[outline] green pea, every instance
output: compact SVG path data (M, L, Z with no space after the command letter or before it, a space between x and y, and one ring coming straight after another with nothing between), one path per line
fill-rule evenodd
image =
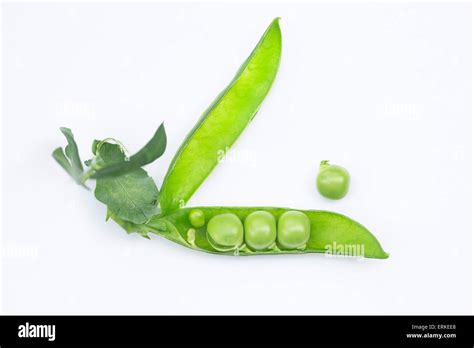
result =
M199 209L192 209L189 214L189 220L192 226L196 228L200 228L204 226L205 224L205 215L203 211Z
M304 247L310 238L311 224L309 218L304 213L297 211L288 211L281 215L278 221L278 231L277 238L279 245L285 249L295 249Z
M245 229L245 239L246 245L255 250L265 250L274 245L276 238L276 221L273 215L265 211L255 211L247 216L244 223Z
M331 199L335 200L343 198L347 193L349 188L350 176L347 170L340 166L334 165L330 165L328 161L321 161L319 172L317 178L317 188L320 194L325 197Z
M210 219L207 226L207 235L209 243L217 250L224 251L232 250L237 248L243 244L244 234L243 224L236 214L228 213L217 215Z

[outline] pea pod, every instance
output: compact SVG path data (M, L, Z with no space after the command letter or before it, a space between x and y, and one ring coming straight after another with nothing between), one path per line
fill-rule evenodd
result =
M186 138L177 152L169 167L160 191L160 206L163 213L167 214L179 208L189 199L218 163L219 151L225 151L231 147L257 112L265 97L269 91L275 78L279 66L281 51L281 34L278 17L270 25L250 55L240 68L232 81L218 96L205 112Z
M304 248L289 250L280 248L276 246L267 250L260 250L256 251L249 248L244 244L238 249L224 251L217 249L209 241L205 225L196 229L189 220L190 211L198 210L203 212L207 222L214 217L225 214L234 214L243 222L247 216L256 211L264 211L270 213L277 220L290 209L286 208L266 207L196 207L180 209L169 215L164 216L156 215L143 225L128 224L128 232L141 232L145 237L149 232L154 233L187 247L204 252L226 255L239 255L243 256L256 255L283 254L321 253L381 259L387 259L389 254L385 252L376 238L363 226L357 222L341 214L326 211L312 210L299 210L309 218L311 226L309 239ZM113 216L114 220L123 226L123 222Z

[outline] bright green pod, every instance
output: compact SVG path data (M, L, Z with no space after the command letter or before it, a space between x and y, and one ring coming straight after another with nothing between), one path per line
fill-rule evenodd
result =
M247 216L244 223L245 235L245 242L247 246L254 250L264 250L270 248L275 244L277 233L276 224L276 220L273 215L265 211L255 211Z
M219 159L219 154L224 153L231 147L258 111L265 97L268 93L276 76L280 60L281 50L281 34L278 17L270 25L250 55L240 68L232 81L218 96L205 112L182 144L169 167L160 191L160 207L163 214L168 214L176 210L184 205L207 177L218 163Z
M238 255L243 256L281 254L319 253L330 255L384 259L388 258L389 254L385 252L380 243L370 231L359 223L343 215L333 212L313 210L299 210L310 219L310 236L304 248L296 249L289 249L279 248L277 243L276 247L263 250L254 250L242 247L238 249L222 251L216 248L209 241L206 226L196 229L189 222L189 212L193 209L198 209L203 211L209 221L216 216L224 214L234 214L241 221L245 221L248 216L257 211L265 211L274 216L277 221L284 214L293 209L273 207L198 207L180 209L169 215L165 216L157 215L145 224L137 225L121 220L112 214L109 216L128 232L137 232L144 236L150 233L157 234L179 244L196 250L223 255Z

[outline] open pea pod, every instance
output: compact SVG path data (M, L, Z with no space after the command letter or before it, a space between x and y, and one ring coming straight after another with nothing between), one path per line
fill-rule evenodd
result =
M229 149L255 115L270 89L275 78L279 66L281 51L281 33L279 25L279 18L275 18L272 22L250 55L242 65L233 79L229 84L217 97L205 112L186 138L177 152L169 167L160 191L160 210L165 214L172 212L184 205L217 165L220 153Z
M208 223L213 217L224 214L233 214L243 221L252 213L258 211L264 211L269 213L277 220L290 209L286 208L264 207L196 207L180 209L169 215L163 216L158 215L152 218L144 225L127 224L128 232L141 232L145 237L149 232L154 233L187 247L204 252L228 255L240 255L245 256L252 255L316 253L383 259L388 258L389 254L385 252L376 238L363 226L357 222L341 214L326 211L310 210L298 210L309 218L310 224L310 236L304 247L291 250L282 248L277 244L265 250L253 250L243 243L236 248L225 251L217 249L210 240L207 229ZM196 210L202 212L204 216L204 224L200 227L193 225L189 215ZM123 222L112 216L114 220L123 226Z

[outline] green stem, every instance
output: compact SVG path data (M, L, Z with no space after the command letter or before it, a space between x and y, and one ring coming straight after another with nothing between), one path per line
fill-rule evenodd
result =
M329 166L330 164L329 165L329 160L323 160L320 162L320 166L319 168L320 170Z
M84 172L83 173L81 176L80 181L83 186L87 180L95 173L95 170L93 169L89 169L88 171Z

